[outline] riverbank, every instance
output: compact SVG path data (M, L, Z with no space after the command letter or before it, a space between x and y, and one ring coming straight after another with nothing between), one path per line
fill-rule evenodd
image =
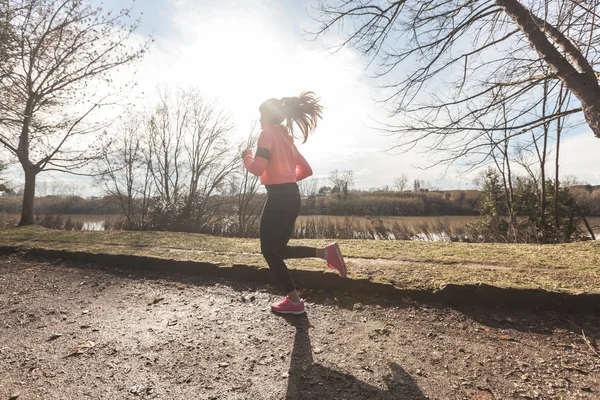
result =
M584 293L600 294L600 246L596 241L554 245L508 244L488 243L474 244L441 242L341 240L340 244L347 259L350 279L377 282L406 290L425 290L434 291L449 285L485 285L498 288L533 289L572 295ZM156 260L202 263L222 268L240 266L257 270L266 269L258 240L214 237L206 235L168 232L142 232L108 231L94 232L58 231L37 227L0 229L0 246L21 250L37 249L75 253L120 256L134 256ZM312 271L319 274L333 275L319 259L290 260L290 268L297 271ZM327 244L325 240L304 240L292 242L315 246Z

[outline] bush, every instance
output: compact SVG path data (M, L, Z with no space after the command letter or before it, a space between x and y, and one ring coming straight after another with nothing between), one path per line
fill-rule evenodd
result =
M18 223L17 216L13 214L1 213L0 214L0 228L15 227Z
M505 204L501 202L502 195L496 174L490 172L486 174L482 199L481 218L470 227L476 235L476 241L493 242L560 243L583 239L585 237L581 228L582 220L573 197L567 189L559 187L557 202L559 208L555 210L554 185L552 181L545 182L546 205L542 216L542 208L541 191L533 180L521 178L517 179L514 190L514 211L518 217L516 223L511 224L507 217Z

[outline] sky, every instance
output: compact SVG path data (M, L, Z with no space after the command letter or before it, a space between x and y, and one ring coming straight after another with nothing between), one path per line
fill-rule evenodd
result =
M157 86L162 85L198 88L206 97L213 99L229 112L237 128L231 140L236 141L248 135L251 125L258 117L258 107L266 98L292 96L308 89L316 92L325 108L324 117L313 136L299 148L313 167L316 177L324 182L331 171L351 169L355 175L355 188L367 189L393 185L393 179L404 172L411 181L416 178L437 189L466 189L474 187L472 181L477 172L465 174L460 166L438 166L424 170L416 167L433 162L418 148L402 154L388 152L391 143L373 128L373 121L384 119L385 114L377 100L378 88L384 81L368 77L367 60L353 49L347 48L333 54L327 47L340 42L336 31L314 42L306 32L316 27L308 11L315 1L287 0L137 0L132 14L143 16L135 38L141 42L152 36L154 42L145 57L133 67L120 73L120 79L136 79L137 85L131 99L140 105L152 102ZM561 144L563 175L572 174L589 183L600 184L600 160L597 156L600 144L587 127L578 129L568 135ZM115 10L130 3L126 0L93 0L104 8ZM86 185L90 182L69 176L53 176L67 183L71 181ZM41 174L38 181L52 178Z

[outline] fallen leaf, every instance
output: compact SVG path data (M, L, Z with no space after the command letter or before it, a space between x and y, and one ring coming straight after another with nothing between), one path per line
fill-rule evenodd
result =
M381 335L389 335L391 332L391 330L387 328L378 328L374 329L375 332Z
M77 355L86 353L91 349L97 345L94 342L89 340L85 340L80 343L80 344L73 347L72 350L73 351L69 356Z
M510 341L518 343L520 343L519 340L516 339L510 336L506 335L497 335L496 338L500 340Z
M466 394L473 400L494 400L493 396L487 391L481 391L473 392L467 391Z
M575 349L578 347L573 344L561 343L558 344L559 347L563 347L568 348Z

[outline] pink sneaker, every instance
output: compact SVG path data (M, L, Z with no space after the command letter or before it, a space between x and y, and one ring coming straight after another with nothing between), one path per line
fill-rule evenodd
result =
M342 278L345 278L347 275L347 271L345 262L338 245L336 242L335 242L325 247L327 251L327 258L326 260L329 267L337 270Z
M280 302L271 304L271 311L282 314L302 314L306 311L303 298L300 303L296 304L291 301L287 295L284 300Z

